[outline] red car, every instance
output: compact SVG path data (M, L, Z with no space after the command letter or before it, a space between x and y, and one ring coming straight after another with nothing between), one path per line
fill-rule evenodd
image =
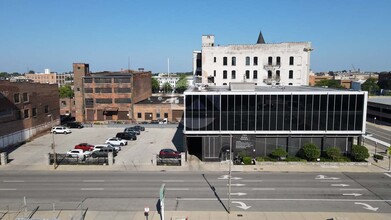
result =
M172 149L162 149L161 151L160 149L159 156L161 158L179 158L181 157L181 153L178 151L176 151Z
M87 143L81 143L77 145L73 148L76 149L80 149L84 151L93 151L94 147L94 145L91 145Z

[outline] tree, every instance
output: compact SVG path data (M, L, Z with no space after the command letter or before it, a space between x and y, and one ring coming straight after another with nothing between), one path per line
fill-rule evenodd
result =
M333 160L333 161L338 159L341 155L340 149L336 147L330 147L332 148L328 148L325 152L326 156L327 157Z
M151 80L152 93L156 93L159 92L160 84L159 86L159 81L157 79L153 78Z
M72 98L74 97L74 93L70 85L66 85L62 86L59 88L60 98Z
M308 144L304 144L302 148L301 148L299 152L299 156L309 161L313 161L318 158L320 157L320 151L316 145L312 143L306 143Z
M375 78L370 77L370 78L367 79L361 86L361 90L366 91L368 91L369 94L373 94L377 91L379 90L379 86L378 86Z
M280 147L276 148L271 154L273 157L278 158L285 157L289 154L285 151L286 150Z
M6 72L0 72L0 77L8 77L8 73Z
M162 87L164 93L167 93L172 91L173 90L171 84L167 82L165 82Z
M351 152L351 156L352 160L357 161L364 161L370 156L368 152L368 150L365 146L357 145L353 145Z
M183 93L188 87L187 76L183 74L184 75L181 75L179 80L178 81L176 85L176 92L181 93Z
M31 74L35 74L35 71L33 70L31 70L27 73Z
M335 80L331 80L323 79L325 80L321 80L315 84L315 86L320 87L336 88L340 88L340 89L344 88L340 83L339 81Z

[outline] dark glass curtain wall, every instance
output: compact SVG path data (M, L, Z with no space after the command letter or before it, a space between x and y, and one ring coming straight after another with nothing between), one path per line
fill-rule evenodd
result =
M364 94L310 94L276 95L204 95L186 95L186 130L191 131L280 131L361 131L363 123Z

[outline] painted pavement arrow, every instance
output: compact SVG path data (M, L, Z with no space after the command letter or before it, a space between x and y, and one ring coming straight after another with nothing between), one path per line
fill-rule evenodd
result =
M245 203L238 201L232 201L232 203L235 203L241 205L236 207L240 208L244 210L248 210L247 209L251 208L251 206L247 206Z
M359 205L363 205L364 207L362 208L373 211L376 211L380 208L376 207L376 208L369 205L365 203L355 202L355 204Z

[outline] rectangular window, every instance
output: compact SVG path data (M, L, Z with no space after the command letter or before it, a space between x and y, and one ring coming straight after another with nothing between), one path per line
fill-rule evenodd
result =
M156 113L156 118L160 118L160 113Z
M227 57L223 57L223 65L226 66L227 64Z
M112 89L110 88L95 88L95 93L112 93Z
M269 69L268 74L268 79L271 79L272 77L272 73Z
M289 79L293 79L293 70L289 70Z
M236 57L232 57L232 66L236 66Z
M111 83L112 82L111 78L94 78L94 82L97 83Z
M35 117L37 116L37 108L32 108L32 116Z
M84 83L92 83L92 78L84 78Z
M234 79L236 79L236 71L234 70L232 70L231 74L231 78Z
M16 115L16 120L21 120L22 119L22 115L21 117L22 113L21 111L15 111Z
M29 100L29 98L28 93L23 93L23 102L28 102Z
M131 99L129 98L115 98L115 103L131 103Z
M227 79L227 71L225 69L223 72L223 79Z
M292 55L289 60L289 65L294 65L294 58Z
M138 112L140 113L137 113L137 118L142 118L142 113Z
M87 108L91 108L94 107L94 102L93 98L86 98L85 100L85 104Z
M21 94L18 93L14 94L14 103L20 103L20 95Z
M110 98L96 98L95 101L96 103L103 104L111 104L112 103L112 99Z
M67 106L66 101L61 101L61 105L62 107L66 107Z
M257 70L254 70L253 73L253 79L257 79Z
M246 67L247 66L251 65L250 64L250 57L246 57L245 60Z
M131 93L131 88L114 88L114 92L117 93Z
M114 83L131 83L131 79L129 78L114 78Z
M214 63L216 63L216 57L214 57Z
M29 109L25 109L24 112L24 119L30 118L29 117Z
M276 80L280 80L280 70L277 70L276 73Z
M49 106L47 105L45 105L44 110L45 113L48 113L49 111Z
M93 89L91 88L84 88L84 92L87 93L93 93Z
M278 57L276 59L276 65L280 66L281 64L281 59L282 58Z
M256 66L258 65L258 57L254 57L253 60L253 65Z
M214 70L214 77L216 77L216 70Z
M168 113L164 113L164 118L168 118Z
M273 58L272 57L268 57L268 65L272 65Z
M249 79L250 77L250 71L248 70L246 70L245 75L246 75L246 79Z

